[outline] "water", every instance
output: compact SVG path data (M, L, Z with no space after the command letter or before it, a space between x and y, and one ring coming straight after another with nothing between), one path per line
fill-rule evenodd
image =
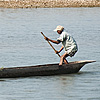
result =
M40 34L41 30L47 36L52 39L55 39L60 36L53 32L57 25L63 25L70 34L74 37L78 44L79 48L79 50L77 54L72 58L68 57L68 61L85 60L95 60L98 62L91 64L89 64L83 67L80 72L76 74L62 75L49 76L41 77L15 78L11 79L0 79L0 100L55 100L100 100L100 8L54 8L22 9L8 9L0 8L0 67L5 67L35 65L50 63L55 63L59 62L59 58L48 44L43 38L44 37ZM57 50L60 49L61 45L56 45L52 44ZM60 53L63 54L64 52Z

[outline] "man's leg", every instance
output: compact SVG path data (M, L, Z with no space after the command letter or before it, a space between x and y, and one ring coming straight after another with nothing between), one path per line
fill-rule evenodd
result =
M60 61L59 65L62 65L63 61L64 61L65 64L68 64L68 62L65 58L69 56L67 53L65 53L60 57Z

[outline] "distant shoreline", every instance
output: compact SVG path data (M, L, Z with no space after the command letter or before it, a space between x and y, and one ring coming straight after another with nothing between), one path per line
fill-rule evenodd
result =
M0 8L57 8L72 7L100 7L100 0L0 0Z

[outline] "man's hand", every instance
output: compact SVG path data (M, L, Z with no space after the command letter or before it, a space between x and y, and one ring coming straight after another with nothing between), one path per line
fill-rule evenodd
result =
M60 53L58 52L60 51L55 51L56 54Z
M44 37L44 39L48 41L49 39L50 38Z

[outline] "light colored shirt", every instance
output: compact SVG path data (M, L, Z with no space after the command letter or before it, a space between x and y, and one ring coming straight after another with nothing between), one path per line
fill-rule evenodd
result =
M61 44L63 45L66 52L68 53L73 52L77 52L78 50L77 44L74 38L68 34L64 29L63 31L60 35L60 37L56 40L63 43Z

